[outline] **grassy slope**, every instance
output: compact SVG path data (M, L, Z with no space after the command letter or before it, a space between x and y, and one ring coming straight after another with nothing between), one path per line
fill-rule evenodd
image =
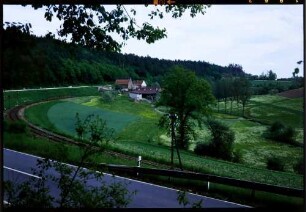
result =
M8 109L13 107L17 105L46 100L46 99L50 98L54 98L64 96L75 96L73 97L82 96L97 95L97 88L98 87L94 86L93 87L77 88L64 88L58 89L42 90L38 90L30 91L32 90L18 91L8 91L3 93L4 104L4 108Z
M4 132L4 144L5 148L10 148L19 151L26 152L43 157L55 159L64 162L73 163L79 161L80 151L82 151L80 148L74 145L64 144L60 143L50 142L46 139L34 137L28 134L13 134ZM101 154L94 156L90 159L98 163L119 164L126 165L135 166L136 162L123 159L107 154ZM149 167L151 166L143 165L145 167Z
M145 157L165 162L169 162L169 149L164 146L155 144L161 144L160 139L167 136L162 136L162 132L157 129L155 121L158 121L158 115L152 109L150 105L130 102L127 98L121 97L110 104L102 103L97 97L91 98L86 97L71 100L89 106L97 106L106 110L110 109L114 112L124 112L131 115L139 115L141 119L131 124L121 132L121 136L111 147L122 151L131 153L135 155L141 155ZM192 169L200 171L206 171L210 173L219 174L225 176L234 177L240 179L253 180L261 182L298 187L302 186L303 182L301 177L296 175L269 171L262 169L253 169L245 166L196 156L189 152L183 150L182 157L184 160L184 165ZM224 115L229 119L225 120L237 131L236 136L238 140L235 147L246 150L246 161L253 165L258 165L258 159L254 162L249 160L260 158L261 153L265 156L267 151L266 148L270 148L271 151L275 151L278 145L273 148L264 145L262 141L257 141L255 136L260 137L256 130L263 130L262 125L246 120L241 120L228 115ZM279 148L279 152L284 153L289 149L286 147ZM153 137L155 133L150 134L152 129L157 131L158 136ZM136 130L138 134L135 137L131 136ZM302 155L298 152L293 152L292 155ZM39 115L45 116L46 112ZM247 127L249 131L246 134ZM243 137L245 134L248 138ZM218 114L222 118L222 114Z

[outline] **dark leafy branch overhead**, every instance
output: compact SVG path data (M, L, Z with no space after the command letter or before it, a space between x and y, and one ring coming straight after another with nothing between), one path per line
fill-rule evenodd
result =
M58 31L58 35L66 40L68 38L73 43L92 48L110 51L120 52L121 49L125 41L131 38L136 38L140 40L144 40L150 44L156 41L167 37L166 29L153 26L150 22L145 22L140 25L136 23L136 10L132 9L128 12L124 5L117 5L114 9L107 11L105 7L97 4L93 5L48 5L36 4L31 6L35 9L41 8L45 9L45 19L50 22L55 18L63 22L62 23ZM174 18L180 18L185 12L190 11L190 16L195 17L198 13L205 14L205 11L209 5L164 5L163 10L157 7L148 14L151 20L155 17L163 18L165 13L169 13ZM114 39L112 33L118 34L123 40L123 42L119 42Z

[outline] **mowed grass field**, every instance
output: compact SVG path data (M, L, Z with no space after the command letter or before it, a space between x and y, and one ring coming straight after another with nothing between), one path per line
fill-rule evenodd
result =
M89 96L87 97L75 98L49 103L49 106L43 106L46 104L41 104L26 110L26 115L32 122L33 117L41 116L41 120L36 120L40 125L49 126L55 126L56 130L74 136L74 124L76 111L84 117L91 113L98 114L107 121L108 125L116 130L116 139L110 146L112 149L134 155L142 155L144 158L165 163L169 163L170 159L170 140L165 130L160 129L156 126L161 115L149 104L143 102L139 103L131 101L127 96L118 96L115 101L109 103L103 102L99 96ZM299 147L294 147L284 144L282 145L262 138L261 133L266 129L265 125L240 117L227 114L217 113L213 115L218 119L228 124L235 132L236 138L234 148L240 150L243 154L243 164L237 164L214 159L206 157L200 157L194 154L190 151L181 151L184 166L192 170L215 174L223 176L233 177L238 179L251 180L258 182L274 184L282 186L301 188L303 187L303 176L292 173L292 166L299 157L303 157L303 148ZM290 173L271 171L265 169L266 158L272 154L282 156L286 162L285 170ZM210 136L206 128L197 130L199 135L197 140L193 141L191 148L192 149L197 141L202 141L207 142ZM287 107L297 107L298 103L292 103L293 106Z
M76 119L74 118L76 115L78 113L81 120L85 120L86 117L92 114L100 117L107 123L108 128L114 129L115 133L120 133L124 129L131 123L136 121L140 118L135 115L119 112L115 112L103 109L96 107L90 107L68 101L63 101L54 105L48 110L47 115L49 120L56 128L60 130L64 133L69 134L74 136L76 135L75 130L75 125Z

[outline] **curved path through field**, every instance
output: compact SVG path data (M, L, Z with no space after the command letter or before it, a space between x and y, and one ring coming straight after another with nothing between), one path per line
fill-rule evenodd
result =
M53 100L49 100L43 102L35 103L24 106L17 106L6 112L5 116L7 116L11 121L21 120L25 121L30 130L30 132L34 134L36 136L46 138L50 140L50 141L59 142L64 142L75 145L82 146L83 144L72 139L58 134L42 128L35 125L31 123L26 119L25 120L24 113L25 109L40 104L48 102ZM130 160L134 160L136 166L136 158L128 155L108 150L106 150L105 153L111 155L124 159ZM169 168L171 167L167 165L154 162L145 160L142 160L142 163L161 168Z

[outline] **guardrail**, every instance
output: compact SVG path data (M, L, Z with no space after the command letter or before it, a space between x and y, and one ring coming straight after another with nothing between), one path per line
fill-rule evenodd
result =
M191 172L181 171L175 170L155 169L151 168L131 167L126 166L122 165L114 165L100 164L98 165L93 165L99 168L105 168L109 171L114 171L134 174L134 176L144 174L155 175L172 177L181 178L192 180L201 180L209 182L227 185L234 186L242 188L252 189L253 196L255 191L262 191L289 196L300 197L304 197L304 190L300 189L291 188L272 185L248 181L241 180L213 175Z

